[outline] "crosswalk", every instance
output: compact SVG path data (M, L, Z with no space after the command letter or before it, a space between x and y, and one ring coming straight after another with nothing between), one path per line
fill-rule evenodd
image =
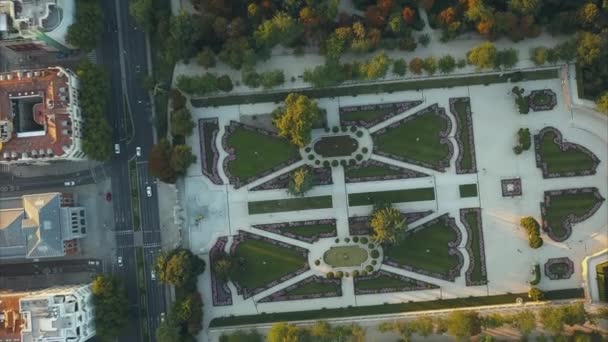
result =
M87 58L94 64L97 64L97 55L96 51L92 51L87 54Z
M0 163L0 173L2 173L6 174L10 173L10 165L6 164Z

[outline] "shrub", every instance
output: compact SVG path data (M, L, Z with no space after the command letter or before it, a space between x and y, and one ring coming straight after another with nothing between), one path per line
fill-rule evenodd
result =
M362 270L361 273L362 276L365 276L369 273L365 270Z
M337 237L335 240L335 243L339 243L340 241L339 237L338 239Z
M360 138L363 136L363 132L361 131L357 131L356 136Z
M529 150L531 146L531 136L530 132L528 128L520 128L518 131L518 145L515 147L520 149L520 152ZM518 153L516 152L516 154L520 154Z
M284 74L282 70L270 70L272 71L263 72L260 76L260 83L264 89L267 89L278 86L283 84L285 80L284 78Z
M456 66L456 62L454 58L450 55L446 55L442 57L441 57L438 62L438 68L440 72L444 74L448 74L452 72L455 68Z
M547 48L543 47L536 47L530 51L530 56L536 65L542 65L546 63L548 53Z
M513 150L516 155L518 155L522 153L523 151L523 149L518 145L514 147L513 146Z
M370 252L370 256L374 259L377 259L378 258L380 254L378 250L375 249Z
M321 163L321 161L319 160L315 160L315 165L320 165Z
M340 129L338 128L340 127L335 126L332 128L332 132L334 133L338 133Z
M329 280L330 279L334 278L334 273L332 272L328 272L327 274L326 272L326 276Z
M355 269L352 273L353 278L358 277L359 275L359 271L356 270Z
M340 128L342 132L347 132L348 130L349 129L345 126L343 126Z
M361 243L363 244L367 244L368 242L368 238L366 237L362 237L360 240Z
M520 220L520 226L525 230L528 235L529 241L529 246L535 250L543 245L543 241L540 235L540 226L538 222L534 218L530 217L525 217Z
M362 153L365 153L363 154L368 153L368 148L364 147L362 149Z
M365 268L366 271L369 272L373 272L373 266L369 265L368 264Z
M394 73L399 76L404 76L407 72L407 65L406 61L402 58L398 59L396 59L393 63L393 73Z
M459 59L457 62L456 66L461 69L465 67L466 67L467 64L465 59Z
M349 272L345 272L344 275L347 279L349 276Z
M371 264L375 266L376 264L377 266L377 261L376 260L372 260L371 263Z
M363 155L359 154L357 154L356 157L355 157L357 161L361 161L363 159Z
M308 157L309 160L312 160L316 157L312 154L309 154Z
M354 159L349 159L349 165L351 166L355 166L356 164L356 160Z
M326 160L324 162L323 160L323 165L324 167L328 167L330 166L330 162Z
M541 276L540 266L539 264L535 264L534 267L534 273L535 277L531 282L530 280L530 284L534 286L536 285L540 282Z
M247 86L253 88L257 88L259 87L261 83L261 79L259 74L252 69L250 68L244 68L241 73L241 75L242 83Z
M339 166L339 162L337 160L333 160L331 163L332 167L336 167Z
M352 238L353 242L358 243L359 241L359 237L356 236Z
M357 127L355 126L351 126L350 129L351 132L354 133L357 131Z
M310 147L306 147L305 150L306 153L310 153L312 150L312 148Z
M528 297L532 300L535 301L539 301L544 299L545 297L545 293L536 287L531 287L528 293Z
M337 271L336 274L336 278L343 278L344 275L342 271Z
M340 160L340 165L344 166L343 167L347 166L347 161L345 160Z
M320 265L320 260L315 260L314 263L317 267L318 266Z
M350 238L347 237L343 240L347 243L349 243L350 242Z
M373 243L369 243L368 246L368 247L370 250L375 248L375 245Z

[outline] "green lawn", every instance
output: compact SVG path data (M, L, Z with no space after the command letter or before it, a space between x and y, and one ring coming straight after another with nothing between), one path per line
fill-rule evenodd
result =
M277 200L272 200L249 202L248 205L250 215L255 214L259 214L277 212L318 209L331 208L332 206L332 196L319 196L315 197L308 197Z
M233 266L231 270L231 279L236 281L244 287L250 289L262 287L271 282L304 266L308 262L306 258L288 248L277 246L264 241L249 239L239 244L235 252ZM239 265L240 261L244 261L244 266Z
M210 323L210 327L219 327L285 321L310 320L316 320L344 317L389 314L433 310L507 304L511 304L515 303L517 298L527 299L527 293L514 293L501 295L444 299L430 301L387 304L370 305L329 309L322 308L317 310L284 312L256 315L248 315L214 318ZM546 300L559 300L579 298L584 298L584 292L582 288L569 289L549 291L544 292Z
M409 286L415 286L416 284L413 280L409 281L404 281L384 274L374 279L362 280L358 280L356 284L356 288L360 290L376 289L387 288L397 288Z
M449 156L449 149L447 145L440 143L439 133L448 128L448 120L431 113L427 113L395 128L391 128L382 134L373 136L375 147L380 151L422 162L435 164Z
M460 197L463 198L472 197L476 197L478 194L477 189L477 185L475 184L462 184L464 185L459 185L459 189Z
M352 178L367 177L383 176L392 175L400 175L401 173L397 171L387 168L375 165L364 166L366 167L357 168L347 167L345 170L345 175Z
M318 224L316 225L310 225L290 227L282 228L281 230L295 234L299 236L310 237L324 233L330 233L336 231L336 226L329 224Z
M466 110L468 106L470 109L470 102L459 102L461 101L455 103L454 107L459 119L460 125L462 126L460 130L459 137L463 144L462 150L459 152L462 156L460 163L460 168L465 169L471 169L473 165L473 159L472 152L470 148L470 141L474 138L469 134L468 125L469 121L472 121L472 118L467 114Z
M369 110L365 110L353 111L345 113L341 113L340 116L341 121L362 121L367 123L372 122L378 118L382 116L391 112L395 111L396 107L394 106L392 107L384 108Z
M298 150L295 146L290 144L287 140L266 135L239 127L227 138L227 144L235 150L236 159L228 163L228 169L230 173L244 180L253 177L273 168L281 163L298 156Z
M578 172L594 168L596 166L593 160L586 154L580 151L576 150L561 151L558 145L553 141L556 135L552 132L548 132L543 135L541 142L540 151L542 161L547 164L548 172L553 173Z
M298 89L298 92L311 98L323 98L343 96L352 96L360 94L389 93L389 92L451 87L473 85L487 85L497 83L506 83L512 75L512 73L506 73L502 74L498 74L475 76L443 78L424 80L412 80L384 83L364 84L347 86L312 89ZM250 103L284 101L290 91L284 92L251 94L247 95L219 96L202 99L194 99L190 101L194 107L237 105ZM559 76L555 68L551 70L538 70L521 73L525 80L539 80L556 78Z
M457 237L456 232L442 223L438 222L415 233L405 237L399 243L385 247L385 254L389 260L402 264L437 273L447 273L458 265L458 258L449 254L448 242L455 241Z
M346 246L332 247L324 253L323 258L324 262L330 265L335 268L338 267L350 267L359 266L368 259L368 252L360 246L355 245L351 246Z
M577 216L581 216L588 212L595 204L597 200L594 195L594 193L581 193L577 194L566 194L550 197L550 204L546 209L546 213L543 218L551 228L556 237L564 237L567 233L563 223L567 216L573 214Z
M355 139L348 135L341 135L337 136L331 136L322 138L314 144L314 148L315 152L324 157L328 157L349 156L356 151L358 147L358 143Z
M310 282L291 291L287 292L287 295L307 295L312 294L325 293L337 291L337 286L341 286L330 283L324 283Z
M425 188L401 190L374 192L351 194L348 195L349 206L355 206L372 205L378 202L383 202L398 203L435 200L434 188L430 188Z
M478 222L478 217L476 212L466 212L464 218L467 222L471 230L471 235L469 238L471 242L471 246L473 253L473 270L470 279L472 282L476 282L487 281L487 277L482 275L482 258L480 248L479 249L480 243L480 239L482 239L477 228ZM484 244L482 240L480 244Z

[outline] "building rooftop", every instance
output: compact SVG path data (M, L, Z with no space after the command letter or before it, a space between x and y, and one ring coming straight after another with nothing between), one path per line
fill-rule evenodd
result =
M0 209L0 257L7 257L24 256L28 258L56 257L65 255L60 221L61 193L49 193L45 194L29 195L23 196L23 208Z
M64 155L70 148L72 144L72 122L69 109L70 102L69 89L69 79L62 69L55 68L48 69L0 73L0 162L28 158L40 158Z
M19 309L20 307L19 300L24 294L0 294L0 342L17 341L21 341L21 335L22 323Z

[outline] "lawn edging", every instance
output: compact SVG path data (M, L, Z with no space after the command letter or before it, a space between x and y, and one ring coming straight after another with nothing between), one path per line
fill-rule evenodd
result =
M209 326L211 328L269 323L285 321L312 321L322 319L340 318L358 316L372 316L434 310L483 307L495 305L515 304L517 298L527 298L527 293L517 293L491 296L444 299L431 301L390 304L386 304L367 306L326 309L272 313L264 313L257 315L250 315L222 317L212 319ZM556 300L577 299L584 298L584 292L582 288L573 288L569 289L557 290L544 292L547 301Z

